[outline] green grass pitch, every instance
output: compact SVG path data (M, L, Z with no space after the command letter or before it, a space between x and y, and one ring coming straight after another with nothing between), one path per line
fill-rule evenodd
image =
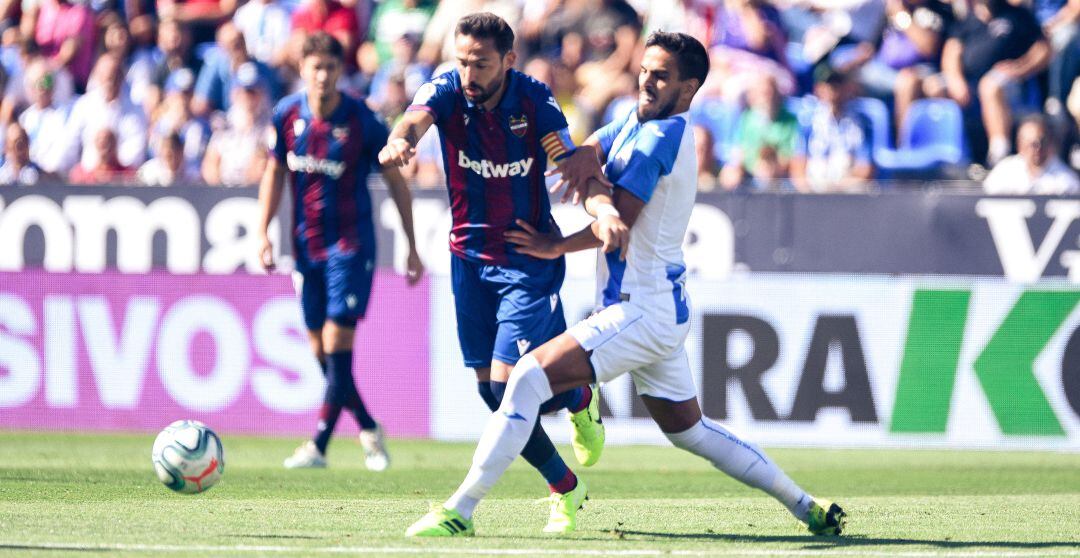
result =
M579 531L567 538L553 538L540 533L546 518L545 487L537 474L518 461L478 510L476 539L414 540L402 538L403 530L433 503L448 497L466 472L474 445L391 439L393 467L381 475L364 471L355 439L334 439L328 470L286 471L280 465L298 440L224 436L226 470L222 482L204 495L174 495L156 481L149 460L153 435L82 435L0 432L0 555L62 556L131 555L196 556L424 555L605 556L764 556L815 555L935 557L1080 556L1080 454L861 450L771 450L771 455L801 484L815 494L836 499L850 512L847 536L837 539L811 537L779 504L711 469L704 461L669 447L609 447L599 465L578 471L590 486L592 497L579 517Z

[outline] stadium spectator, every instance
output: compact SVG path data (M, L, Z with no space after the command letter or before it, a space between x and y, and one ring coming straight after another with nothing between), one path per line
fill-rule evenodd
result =
M372 15L370 29L368 36L374 44L381 63L385 63L391 59L394 53L395 43L404 37L409 37L418 49L418 40L423 34L434 11L433 2L426 0L381 0Z
M493 13L504 19L515 30L521 14L520 0L458 0L450 1L444 0L439 2L426 28L421 44L419 59L430 67L435 68L440 64L454 59L454 30L460 18L470 13L485 12Z
M430 69L426 65L419 63L417 57L418 51L417 36L403 35L392 44L392 57L381 63L370 84L371 90L369 101L380 106L384 104L388 86L397 87L397 83L389 83L392 79L399 80L404 89L404 95L411 99L419 87L431 77Z
M289 52L288 48L292 30L290 13L279 0L250 0L237 9L232 21L243 35L248 53L254 59L273 68L290 64Z
M781 91L786 95L794 93L795 89L794 77L789 70L786 53L786 35L782 27L779 14L776 9L763 0L725 0L717 12L714 24L710 54L712 60L710 73L703 90L704 95L720 96L729 102L739 102L751 76L766 73L773 75Z
M52 68L53 82L53 96L59 102L69 102L74 96L74 81L69 71L64 68L55 68L52 62L41 54L33 38L19 41L16 55L9 56L9 61L3 65L7 70L6 82L4 82L4 97L0 107L0 122L10 122L26 106L30 103L30 91L34 84L32 80L27 80L25 73L28 68L36 64Z
M799 191L820 193L835 192L852 192L864 189L867 181L873 178L875 171L871 157L869 125L862 116L849 109L849 102L854 96L854 83L849 75L835 70L826 65L820 65L815 72L816 83L814 91L819 100L814 112L808 133L798 141L791 165L791 174L794 185Z
M152 114L149 136L149 152L151 157L158 156L162 140L169 135L176 134L181 138L183 156L187 165L195 169L199 169L210 135L210 128L207 120L195 116L190 110L190 103L195 79L193 73L184 67L171 74L165 84L165 97L158 110Z
M777 180L790 177L791 161L799 140L799 123L795 116L785 107L774 77L769 74L763 74L756 79L747 93L748 107L740 116L735 135L735 147L723 168L720 178L721 185L728 190L733 190L744 184L749 176L754 187L767 189L776 185Z
M325 31L336 39L344 46L346 63L351 65L360 41L361 31L355 10L350 8L335 0L307 0L293 13L291 22L294 44L302 44L306 37L318 31Z
M671 2L653 2L643 5L639 3L634 6L643 11L643 18L644 26L642 36L647 36L657 31L676 32L682 32L692 36L704 44L710 44L711 31L710 27L713 7L707 2L702 2L698 0L675 0Z
M857 68L858 80L866 94L883 99L895 99L894 113L897 131L903 122L911 103L921 96L923 79L939 72L941 49L954 18L951 6L939 0L886 0L884 15L887 19L879 44L864 42L859 44L855 57L849 63L853 69Z
M637 72L634 62L640 42L641 22L637 12L624 0L567 0L563 5L563 11L554 23L563 35L580 37L584 46L580 64L573 65L578 86L577 102L582 110L594 115L603 114L604 109L612 99L633 91Z
M1071 195L1080 193L1080 181L1075 172L1062 162L1057 153L1058 145L1048 121L1043 115L1032 115L1022 120L1017 133L1017 154L1005 158L994 167L984 181L984 189L988 194L999 195Z
M182 68L198 71L199 66L192 53L190 32L174 19L163 19L158 26L156 45L151 48L143 49L136 53L127 74L127 80L129 84L129 94L133 102L142 105L147 114L152 114L160 101L163 87L170 74Z
M70 0L41 0L37 3L29 2L30 8L24 15L24 31L28 28L33 30L32 35L42 54L49 58L55 66L67 68L74 78L77 91L81 91L86 87L94 61L96 46L96 28L93 13L88 2L77 2Z
M523 67L524 72L549 86L556 101L562 108L571 133L571 137L576 144L582 143L593 130L592 114L582 110L575 99L576 92L575 79L572 73L563 65L546 57L538 56L528 61Z
M93 185L98 184L121 184L129 181L133 176L132 168L121 163L118 157L118 144L116 132L107 127L100 127L93 132L93 150L85 150L94 154L89 157L84 157L82 161L72 169L67 180L73 184Z
M228 110L234 81L241 79L240 74L250 74L264 85L271 97L275 98L279 93L275 74L265 65L252 59L247 52L243 36L234 24L230 21L220 25L217 36L217 48L207 54L206 61L197 78L192 106L192 111L196 116L204 117L214 110Z
M210 186L248 186L259 182L266 164L270 125L264 104L263 96L256 75L240 75L232 91L232 105L227 113L225 126L214 132L207 147L201 170L203 179Z
M158 155L140 166L136 174L139 183L148 186L172 186L178 184L190 184L198 181L198 176L185 161L182 142L180 136L172 132L161 139Z
M1063 107L1073 80L1080 72L1080 17L1080 0L1033 0L1031 4L1034 15L1042 27L1050 45L1052 53L1048 76L1048 87L1047 112L1056 117L1064 116Z
M215 35L214 29L233 16L237 6L237 0L157 0L157 12L160 17L174 19L189 30L193 35L194 44L212 41Z
M131 35L126 23L117 12L108 11L99 16L98 26L101 31L101 49L103 53L114 55L124 62L124 67L130 67L129 57L133 54L134 48Z
M381 92L377 99L373 98L370 99L372 107L378 115L384 122L393 123L403 114L410 104L411 98L406 91L406 82L404 74L395 74L386 79L385 84L380 87Z
M131 65L127 72L127 84L132 101L137 105L143 106L145 113L151 114L158 109L162 96L162 88L171 73L181 68L197 70L200 66L191 51L191 33L173 19L164 19L158 26L158 37L157 44L135 52Z
M18 122L29 138L29 158L39 167L47 172L54 173L60 170L67 145L66 136L66 128L72 107L70 103L63 103L58 101L55 94L56 74L48 68L48 63L42 59L32 64L25 72L31 103L18 117Z
M10 186L14 185L27 186L37 184L42 174L41 170L30 160L29 139L26 133L18 123L12 123L7 126L5 133L4 154L3 163L0 167L0 186Z
M356 67L354 71L346 67L339 80L339 90L356 97L363 98L368 97L375 92L372 86L376 75L380 69L377 53L373 43L367 42L361 44L356 53Z
M147 139L147 122L141 109L132 103L123 89L124 72L119 60L114 55L103 55L96 63L91 78L89 91L74 103L64 134L68 141L57 170L67 170L74 166L76 161L80 161L84 173L91 172L96 176L102 154L97 151L100 146L110 144L101 139L100 129L112 130L111 147L117 151L118 164L124 168L138 166L145 158Z
M1011 103L1021 95L1024 82L1047 67L1051 50L1035 17L1029 9L1011 5L1005 0L975 0L970 14L957 24L943 48L940 78L928 83L929 93L936 96L948 96L964 107L979 108L987 144L985 153L987 162L993 165L1011 152L1010 132L1012 124ZM983 134L977 133L968 126L968 133L976 156L981 155Z
M707 127L695 124L692 129L697 163L697 191L708 192L715 190L719 183L719 178L717 174L718 165L713 148L714 142L713 135Z

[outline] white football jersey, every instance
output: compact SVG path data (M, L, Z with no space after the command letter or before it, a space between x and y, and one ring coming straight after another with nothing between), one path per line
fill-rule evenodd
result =
M643 123L639 122L635 110L599 130L600 147L608 157L605 172L610 181L646 203L631 230L627 259L620 262L617 252L609 254L600 253L598 265L598 302L603 308L628 299L663 323L683 324L689 320L689 303L685 289L686 271L682 246L697 193L697 165L692 126L687 112Z

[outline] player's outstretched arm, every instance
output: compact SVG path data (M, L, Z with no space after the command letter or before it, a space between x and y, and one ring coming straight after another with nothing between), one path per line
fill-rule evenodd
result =
M259 213L259 223L257 231L259 239L258 252L259 262L266 271L273 270L275 263L273 257L273 248L268 236L268 226L279 208L284 182L285 170L274 157L269 157L264 173L260 182L258 199Z
M384 166L392 166L403 167L415 156L417 143L435 121L433 117L429 112L418 110L411 110L404 113L389 135L387 144L380 152L378 158L380 164Z
M415 237L412 210L412 196L404 178L396 166L383 166L381 173L388 186L390 194L397 208L409 247L406 269L408 284L411 286L416 284L423 275L424 267L418 254Z

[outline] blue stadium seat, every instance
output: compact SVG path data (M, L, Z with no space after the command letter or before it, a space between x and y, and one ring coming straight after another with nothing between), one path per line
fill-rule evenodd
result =
M912 104L901 127L899 142L899 148L886 158L884 166L888 170L915 172L935 170L945 165L959 165L966 161L962 111L954 101L947 99L921 99Z
M849 105L851 109L867 118L871 126L872 148L876 154L878 150L890 150L892 145L891 136L891 123L890 111L882 100L870 97L859 97L851 101Z
M730 153L734 146L737 126L742 110L740 105L726 102L720 99L712 98L707 98L691 107L691 116L694 122L706 128L712 134L714 142L713 149L714 155L721 164L727 161Z

